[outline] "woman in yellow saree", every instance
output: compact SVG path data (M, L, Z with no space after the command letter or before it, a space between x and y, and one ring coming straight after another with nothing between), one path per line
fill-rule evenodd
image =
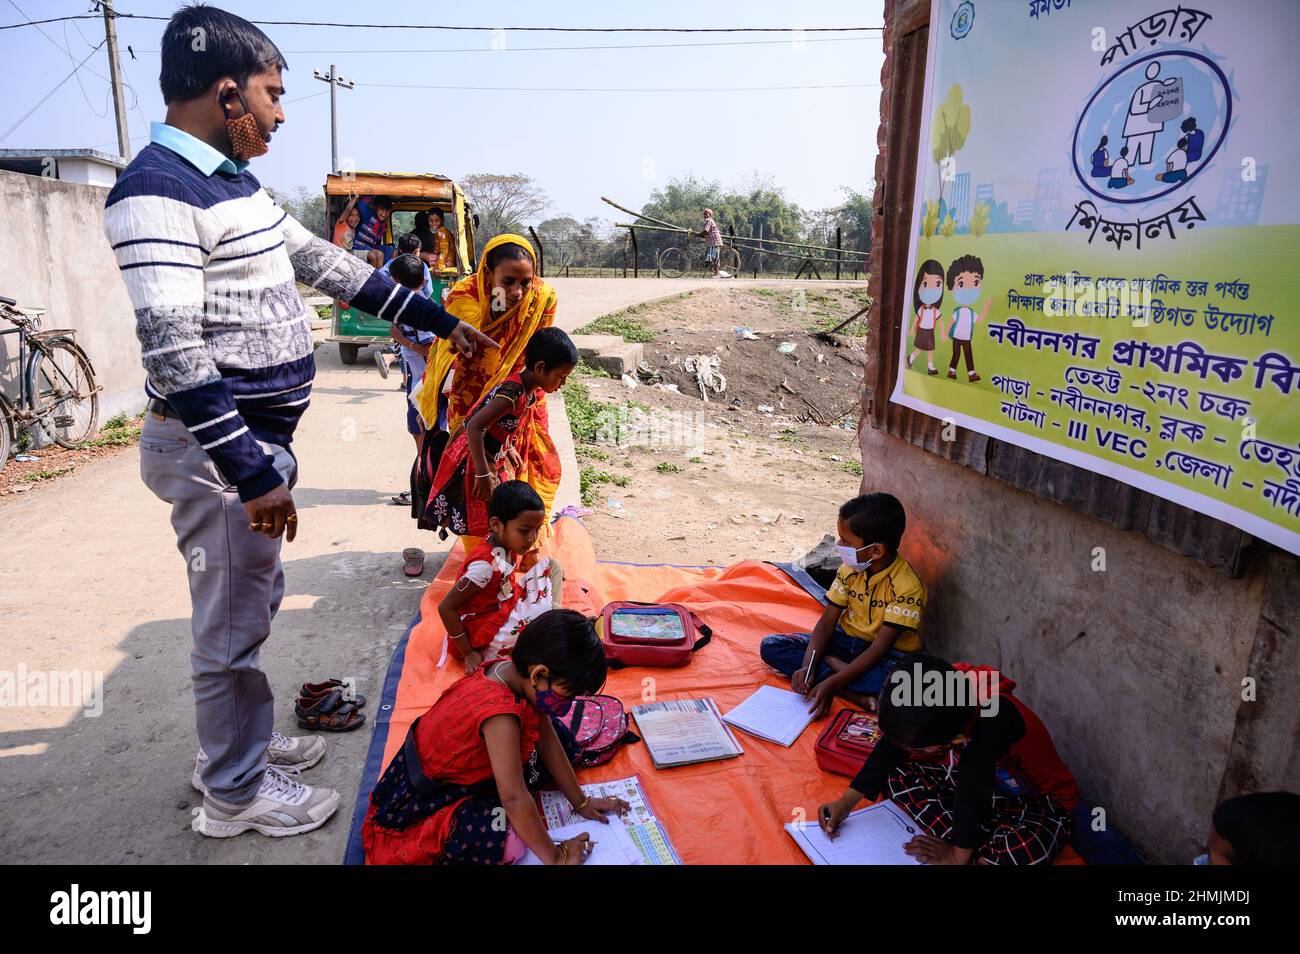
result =
M535 275L535 254L529 242L520 235L504 234L492 239L483 250L477 272L454 285L444 305L449 312L500 343L497 349L483 349L467 359L459 356L440 339L430 355L422 385L413 397L427 428L414 480L417 515L421 528L461 534L467 553L485 531L447 513L438 514L428 507L444 449L458 435L473 410L509 376L523 369L525 346L533 333L554 323L557 299L554 289ZM527 482L541 497L549 515L560 480L560 460L548 431L547 402L543 396L533 404L516 428L511 444L518 458L511 477Z

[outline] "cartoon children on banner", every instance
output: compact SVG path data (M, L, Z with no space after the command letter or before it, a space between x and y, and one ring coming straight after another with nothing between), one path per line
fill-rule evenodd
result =
M956 303L949 326L945 332L941 320L941 307L945 274L942 264L932 259L923 262L916 276L913 301L915 317L913 348L907 359L907 366L911 368L919 351L927 354L928 374L934 375L938 373L933 361L936 325L945 340L952 340L952 354L947 377L955 379L960 360L964 356L969 382L979 381L980 377L975 371L972 348L975 325L986 318L993 300L988 299L978 314L972 306L979 300L984 273L983 261L975 255L963 255L953 261L946 271L946 283Z
M923 262L919 269L914 288L913 302L916 319L914 330L913 348L907 360L907 366L911 368L919 352L924 351L927 356L928 375L938 375L934 362L934 351L936 346L935 331L942 317L941 307L944 281L944 268L938 261L931 259Z
M953 348L948 373L948 378L956 378L960 354L964 354L969 381L973 382L981 380L975 370L972 352L972 341L975 323L985 320L992 300L988 298L978 316L972 307L978 300L985 269L981 259L973 255L963 255L951 263L947 272L947 285L957 303L947 335L952 341Z

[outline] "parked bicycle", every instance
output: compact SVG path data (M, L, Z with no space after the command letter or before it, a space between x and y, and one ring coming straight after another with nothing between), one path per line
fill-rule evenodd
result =
M658 256L658 268L663 275L670 278L679 278L688 272L693 273L712 274L712 266L705 261L706 245L692 245L687 242L682 245L663 249ZM738 277L741 267L741 259L739 251L734 247L724 243L720 250L720 269L731 277Z
M0 296L0 319L15 327L0 330L0 336L19 335L18 366L19 384L16 404L0 390L0 470L5 466L12 446L23 432L37 426L53 441L66 448L80 447L96 432L100 386L96 383L91 361L75 341L75 329L39 330L44 310L18 307L14 299Z

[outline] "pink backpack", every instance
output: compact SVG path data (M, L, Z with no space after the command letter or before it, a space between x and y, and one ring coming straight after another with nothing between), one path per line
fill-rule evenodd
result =
M621 744L639 742L641 737L630 731L628 715L619 699L607 695L577 696L567 714L555 720L560 728L567 731L571 739L561 738L575 768L590 767L602 764L612 759Z
M597 631L604 642L609 666L614 669L630 666L676 667L688 664L694 653L710 642L713 632L697 615L683 605L672 603L653 604L629 601L607 603L596 622Z

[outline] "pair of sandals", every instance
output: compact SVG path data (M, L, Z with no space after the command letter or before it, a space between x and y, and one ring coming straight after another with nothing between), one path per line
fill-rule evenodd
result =
M315 731L346 732L360 727L365 721L365 715L359 711L366 703L365 696L352 691L351 684L332 678L320 683L304 683L294 704L299 727Z

